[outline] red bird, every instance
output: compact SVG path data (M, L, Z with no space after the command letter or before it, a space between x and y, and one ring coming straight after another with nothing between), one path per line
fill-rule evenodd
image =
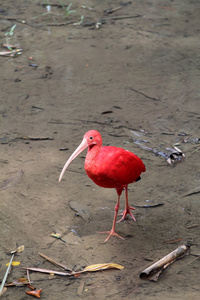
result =
M123 190L125 187L125 200L126 200L124 213L122 213L122 217L118 222L124 220L127 214L130 214L134 221L135 219L131 211L135 209L129 206L128 199L128 184L135 182L140 180L140 174L146 170L144 165L141 159L131 152L127 150L121 148L110 146L106 146L102 147L102 140L101 136L99 132L95 130L90 130L85 134L81 143L78 147L69 158L64 166L59 178L59 182L61 181L65 171L74 158L80 154L84 149L88 148L87 155L85 161L85 170L88 176L98 185L105 188L114 188L117 190L118 198L117 203L115 207L115 213L112 227L111 231L105 231L109 234L105 241L105 242L113 235L114 235L124 239L115 232L115 228L119 207L120 197Z

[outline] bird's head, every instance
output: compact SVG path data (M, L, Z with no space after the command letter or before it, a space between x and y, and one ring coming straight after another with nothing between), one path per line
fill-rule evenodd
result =
M83 143L84 140L86 145L87 144L86 148L87 147L89 147L89 149L93 147L94 145L99 144L101 145L102 144L102 140L101 136L99 132L95 130L91 130L89 131L84 135L82 143Z
M59 178L59 182L61 181L64 174L68 166L81 152L87 148L89 148L89 150L96 145L99 145L100 148L102 144L102 139L100 134L98 131L94 130L90 130L85 134L81 143L69 158L64 166L62 170Z

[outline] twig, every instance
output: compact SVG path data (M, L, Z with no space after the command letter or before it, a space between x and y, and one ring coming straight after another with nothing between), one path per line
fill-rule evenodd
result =
M3 289L7 278L10 271L12 262L15 254L16 252L15 250L14 254L13 252L8 266L2 282L0 288L0 296L1 294Z
M29 271L27 268L27 277L29 284L31 284Z
M142 15L141 15L137 14L139 15L125 16L118 16L110 17L102 18L101 21L117 20L124 19L135 18L142 17Z
M72 272L72 269L71 269L65 265L61 264L62 263L57 262L53 259L47 256L46 255L39 252L38 253L38 254L53 264L65 270L68 270Z
M170 244L178 242L184 240L181 238L177 238L179 239L167 241L163 242L166 244Z
M118 10L123 8L125 6L120 6L112 9L108 9L104 11L106 14L110 14Z
M185 197L195 194L200 193L200 186L196 188L183 195L183 197Z
M171 132L171 134L175 135L174 134L174 132L169 128L163 124L161 125Z
M147 95L142 92L139 91L132 88L129 89L131 90L146 97L146 98L156 101L161 101L159 99L152 97L151 97Z
M24 245L19 246L16 250L15 250L11 252L11 256L12 255L8 266L2 282L0 288L0 296L1 294L3 289L8 275L11 269L12 262L15 254L18 252L22 252L24 249Z
M73 21L67 21L69 22L59 23L49 23L45 25L47 26L63 26L68 25L74 23Z
M192 263L198 259L200 258L200 256L197 257L188 263L187 262L186 266Z
M74 275L73 273L69 273L57 271L48 269L37 268L21 267L24 269L31 271L39 272L44 273L53 274L65 276L69 276Z
M200 226L200 224L193 224L195 225L188 226L187 229L190 229Z

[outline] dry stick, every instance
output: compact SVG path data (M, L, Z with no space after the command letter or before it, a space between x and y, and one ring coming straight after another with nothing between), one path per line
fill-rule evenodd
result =
M125 6L121 6L111 9L109 9L105 10L106 15L107 14L110 14L118 10L123 8Z
M65 276L72 276L83 273L88 272L96 271L100 271L105 269L109 269L110 267L110 263L104 263L106 264L102 264L99 268L99 265L92 265L91 268L86 267L85 269L78 271L72 271L72 273L68 273L64 272L56 271L48 269L37 268L33 267L22 267L22 269L25 269L31 271L44 273L60 275Z
M136 18L141 17L143 16L139 14L137 15L128 16L130 15L125 16L127 15L123 16L124 15L120 16L108 17L104 18L104 17L100 20L102 21L117 20L123 19Z
M8 266L2 282L0 288L0 296L1 294L3 289L8 275L10 271L13 259L14 259L14 255L18 252L22 252L24 249L24 245L19 246L16 250L15 250L11 252L11 256L12 255Z
M31 284L29 271L27 268L27 277L29 284Z
M190 248L190 245L188 244L180 246L179 247L164 257L158 261L141 272L140 277L141 278L147 278L152 275L158 272L164 268L165 269L178 258L179 258L185 254Z
M158 101L159 101L161 100L153 97L151 97L144 93L133 88L131 88L129 89L137 93L142 95L147 98L151 100Z
M38 253L38 254L53 264L65 270L68 270L72 272L72 269L71 269L65 265L61 264L62 263L57 262L51 258L47 256L46 255L39 252Z
M200 224L193 224L195 225L188 226L187 229L190 229L200 226Z
M38 272L52 274L60 275L65 276L70 276L75 274L71 273L73 274L69 273L63 272L47 269L37 268L22 267L22 269L26 269L26 270Z
M194 189L183 195L183 197L185 197L195 194L200 193L200 186L198 187L197 187Z
M198 259L200 258L200 256L197 257L188 263L187 262L186 266L192 263Z
M0 288L0 296L1 294L3 289L8 275L10 270L13 259L16 252L15 250L12 254L10 261L5 274L2 282Z

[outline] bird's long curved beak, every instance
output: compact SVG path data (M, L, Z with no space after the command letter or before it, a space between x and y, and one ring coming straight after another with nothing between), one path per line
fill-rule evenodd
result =
M81 143L69 158L64 166L62 170L59 178L59 182L61 181L65 171L66 171L67 168L70 163L84 150L88 147L88 143L86 139L83 139L83 141Z

